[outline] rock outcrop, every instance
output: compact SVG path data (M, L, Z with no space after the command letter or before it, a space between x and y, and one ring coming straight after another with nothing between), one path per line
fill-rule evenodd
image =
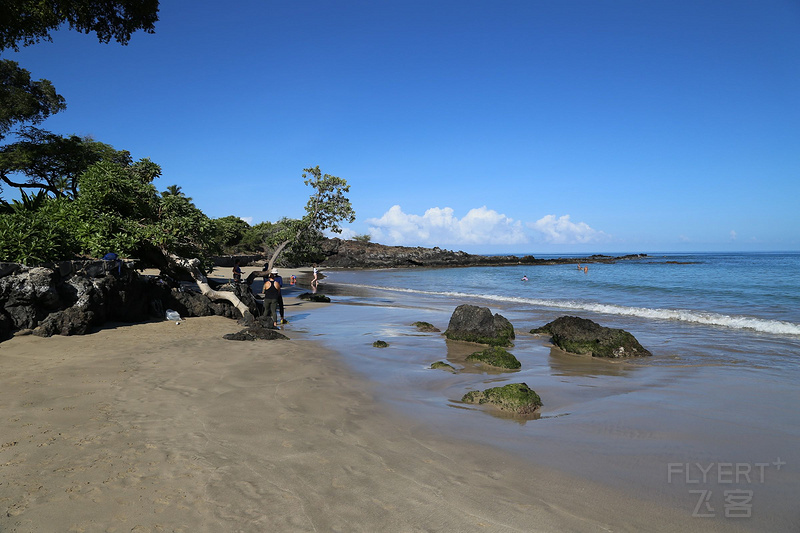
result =
M499 314L492 315L491 311L487 308L466 304L462 304L457 307L452 315L447 329L444 334L449 339L480 343L495 346L510 346L515 336L513 326L506 318Z
M164 317L166 308L176 310L183 317L218 315L237 318L241 315L228 302L215 302L183 285L162 278L141 275L125 266L103 261L70 261L44 267L30 267L8 263L0 264L0 341L7 339L16 331L29 330L40 336L84 334L108 321L134 323ZM236 292L257 315L258 309L255 300L245 283L227 288Z
M492 266L530 264L612 263L621 260L644 258L646 254L635 254L617 257L601 255L594 255L583 258L570 258L538 259L530 255L521 257L512 255L500 256L486 256L470 254L462 251L454 251L438 248L391 246L359 241L331 238L322 242L322 252L326 258L320 264L328 268L386 268L411 267Z
M590 320L572 316L563 316L551 322L540 328L532 329L531 334L549 334L553 343L564 351L579 354L590 354L594 357L605 357L614 358L648 356L653 355L649 351L642 347L633 335L625 330L605 327Z
M469 392L462 397L462 401L466 403L477 404L488 404L493 405L502 410L524 415L534 414L543 404L538 394L524 383L514 383L500 387L490 388L483 391L473 391Z
M441 369L446 370L452 373L456 373L456 369L451 365L443 361L438 361L433 363L432 363L430 368L433 369Z
M227 340L245 341L266 340L289 340L289 338L273 327L260 321L256 320L254 324L236 333L227 334L222 337Z
M416 327L419 332L440 332L440 330L431 324L427 322L421 321L417 321L412 324L412 326Z

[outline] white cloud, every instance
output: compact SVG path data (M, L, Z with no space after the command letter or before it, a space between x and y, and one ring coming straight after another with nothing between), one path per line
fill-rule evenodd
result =
M373 241L393 245L435 245L470 244L524 244L530 241L525 233L521 222L516 221L485 206L471 210L461 219L456 217L452 208L429 208L422 216L404 213L399 205L395 205L380 217L367 220Z
M731 230L730 233L730 240L732 240L732 241L737 239L737 233L735 230Z
M591 243L607 241L611 236L603 232L592 228L584 222L572 222L569 215L564 215L560 217L551 214L543 217L535 222L527 224L529 228L540 234L544 241L553 244L560 244Z
M239 217L240 219L250 225L252 225L253 221L253 217Z
M355 231L349 228L342 228L341 233L337 233L330 231L325 231L324 234L326 237L333 238L339 238L345 240L349 240L354 238L357 234Z

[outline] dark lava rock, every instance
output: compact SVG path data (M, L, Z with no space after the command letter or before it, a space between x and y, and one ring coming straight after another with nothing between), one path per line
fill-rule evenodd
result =
M539 328L530 331L534 334L551 334L553 343L565 351L578 354L590 354L594 357L607 357L611 358L651 356L651 352L643 348L633 335L625 330L605 327L590 320L571 316L563 316Z
M12 323L10 319L5 314L0 311L0 342L8 339L12 337Z
M373 342L372 346L375 347L380 348L384 348L389 346L390 345L386 342L382 340L378 340L374 342Z
M488 308L475 306L467 304L462 304L457 307L452 315L447 329L444 334L449 339L480 343L495 346L510 346L515 336L512 324L504 317L498 314L493 315Z
M236 333L223 335L223 338L227 340L247 341L262 340L276 340L278 339L289 340L289 338L282 334L279 330L266 327L260 323L256 323L256 324L240 331Z
M323 294L315 294L307 292L298 296L298 298L304 300L308 301L317 302L330 303L330 298Z
M481 351L475 352L467 357L467 361L477 361L484 364L500 368L511 369L517 369L521 368L521 364L517 358L502 347L494 346Z
M477 404L490 404L495 406L502 410L525 415L534 414L542 405L539 395L524 383L515 383L499 387L492 388L481 391L472 391L466 394L462 397L462 401L466 403Z

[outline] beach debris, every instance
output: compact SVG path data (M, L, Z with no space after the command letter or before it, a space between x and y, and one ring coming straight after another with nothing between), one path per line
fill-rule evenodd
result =
M378 348L384 348L389 346L390 345L386 342L382 340L378 340L374 342L373 342L372 346Z
M452 315L447 329L444 334L449 339L480 343L495 346L511 346L515 335L513 326L506 318L499 314L492 314L489 308L466 304L462 304L455 309Z
M521 364L517 358L502 347L498 346L494 346L483 350L475 352L467 357L467 361L477 361L481 363L495 367L507 369L517 369L521 368Z
M236 333L223 335L223 339L228 340L244 341L267 340L290 340L287 336L283 335L279 330L273 328L267 327L260 323L257 323Z
M417 321L410 325L417 327L416 328L421 332L440 332L440 330L431 324L427 322L421 321Z
M490 388L483 391L471 391L465 394L462 398L462 402L473 404L488 404L493 405L501 410L513 412L518 414L527 415L535 413L543 404L538 394L524 383L514 383L499 387Z
M298 296L299 299L314 302L319 302L330 303L331 301L329 297L323 294L315 294L307 292Z
M167 320L176 322L176 325L179 325L182 319L179 313L171 309L167 309L165 315Z
M433 363L432 363L430 368L433 369L443 369L448 370L453 373L456 373L456 369L451 365L443 361L438 361Z
M611 328L602 326L588 319L572 316L563 316L539 328L531 329L530 334L549 334L554 345L568 352L578 354L590 354L594 357L618 358L629 357L652 356L651 352L642 347L635 337L630 333L622 329Z

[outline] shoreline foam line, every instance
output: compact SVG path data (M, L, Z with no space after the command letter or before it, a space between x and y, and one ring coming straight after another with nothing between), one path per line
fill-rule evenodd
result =
M557 300L511 297L495 295L479 295L457 292L445 292L356 284L349 284L349 286L361 288L395 292L410 293L447 297L468 298L496 301L503 301L555 308L581 310L621 316L632 316L656 320L675 321L753 331L778 335L800 336L800 325L788 321L772 320L743 316L732 316L719 313L682 309L667 309L635 307L589 302L585 303L572 300Z

